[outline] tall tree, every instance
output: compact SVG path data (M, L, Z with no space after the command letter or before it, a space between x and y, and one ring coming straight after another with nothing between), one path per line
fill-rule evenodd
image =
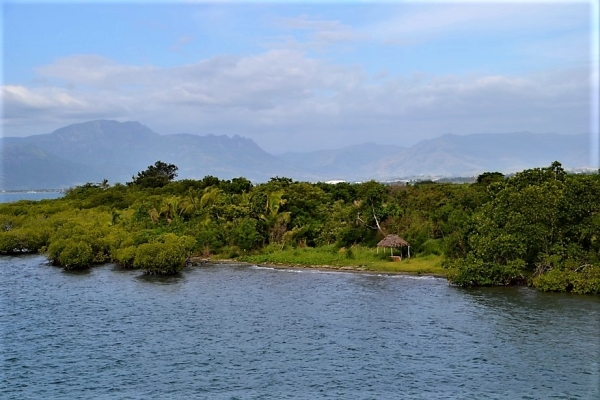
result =
M158 160L154 165L149 166L145 171L138 172L137 177L132 176L132 182L129 182L128 185L136 185L145 188L155 188L162 187L174 180L177 175L178 167L173 164L168 164Z

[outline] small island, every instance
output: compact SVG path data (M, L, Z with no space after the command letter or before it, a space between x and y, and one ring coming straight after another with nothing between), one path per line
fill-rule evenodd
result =
M178 273L193 260L235 260L249 263L316 267L331 269L443 275L453 284L463 286L530 285L545 291L600 294L600 174L568 174L557 161L544 168L529 169L507 177L497 172L484 173L473 183L460 184L427 182L385 184L374 181L361 183L331 182L307 183L279 177L257 185L242 177L225 181L209 175L200 180L175 180L178 170L175 165L157 161L126 184L90 183L70 189L61 199L19 202L0 205L0 254L43 253L55 265L70 269L88 268L96 264L113 262L124 268L138 269L147 274L169 275ZM377 246L389 235L397 235L402 241L383 252Z

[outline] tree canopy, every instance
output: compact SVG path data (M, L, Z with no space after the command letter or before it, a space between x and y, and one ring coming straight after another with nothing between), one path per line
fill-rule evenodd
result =
M138 172L137 177L132 175L132 182L128 183L130 185L134 185L145 188L157 188L162 187L173 181L177 176L178 167L173 164L168 164L158 160L154 165L149 166L145 171Z
M190 254L206 256L216 253L228 258L285 249L330 248L342 251L351 258L358 246L373 248L386 234L398 234L411 244L411 254L417 256L436 255L443 258L450 282L461 286L529 284L544 290L600 294L600 174L567 174L559 163L523 171L508 178L498 173L483 173L474 184L451 184L387 185L377 182L331 184L300 182L278 177L257 185L242 177L224 181L210 175L202 179L173 181L178 167L160 161L139 174L127 186L88 184L69 190L62 199L0 204L0 254L44 252L53 263L69 269L86 268L93 264L113 261L125 268L139 268L147 273L170 274L181 270Z

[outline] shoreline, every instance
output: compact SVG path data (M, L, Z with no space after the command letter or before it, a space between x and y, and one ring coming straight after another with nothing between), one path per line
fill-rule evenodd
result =
M359 266L314 265L275 263L255 263L246 261L242 261L234 259L215 259L200 257L189 257L190 264L186 267L198 267L209 264L217 265L220 264L231 264L262 267L283 270L313 270L325 272L353 273L360 274L380 275L393 276L397 275L414 276L420 276L447 279L447 275L435 273L421 273L406 271L396 271L374 270ZM14 254L1 254L0 257L38 256L46 258L47 265L53 266L47 258L42 253L16 253ZM119 265L113 262L105 262L97 265L103 265L112 264ZM125 270L129 268L120 268Z
M445 275L433 273L415 273L404 271L394 271L372 270L358 266L343 266L321 265L299 265L276 263L255 263L230 259L212 259L203 259L202 264L234 264L263 267L284 270L288 269L309 270L314 270L326 272L354 273L378 275L387 275L391 276L395 275L418 276L428 276L436 278L442 278L447 280L447 276ZM194 266L200 265L200 263L193 263Z

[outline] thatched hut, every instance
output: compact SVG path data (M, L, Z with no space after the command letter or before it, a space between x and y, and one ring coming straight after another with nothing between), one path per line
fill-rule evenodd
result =
M379 249L379 247L390 248L391 256L394 257L393 250L394 248L398 248L402 249L402 247L407 247L408 251L408 258L410 258L410 244L405 240L399 236L390 234L388 235L377 244L377 252ZM402 257L402 251L400 251L400 260Z

